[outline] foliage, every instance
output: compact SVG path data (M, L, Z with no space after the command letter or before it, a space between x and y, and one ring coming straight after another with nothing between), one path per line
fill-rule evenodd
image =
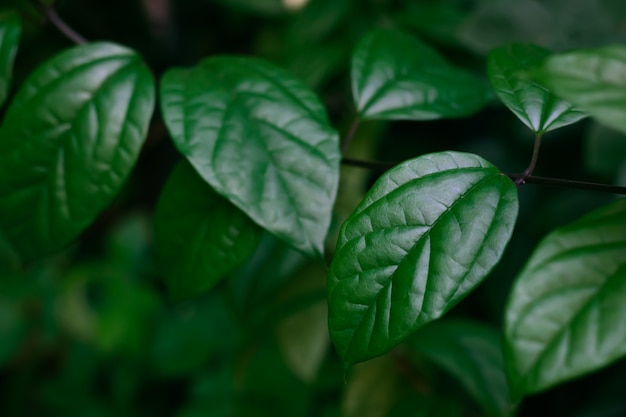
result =
M12 0L0 5L0 343L0 411L3 416L69 415L258 416L490 416L537 415L620 416L626 411L622 392L626 335L620 326L626 303L626 203L611 194L625 194L626 171L626 49L623 23L612 18L623 9L622 2L562 3L456 1L450 0L380 2L375 0L110 2ZM573 40L570 28L582 18L598 26ZM554 23L539 34L552 15L562 15L562 26Z

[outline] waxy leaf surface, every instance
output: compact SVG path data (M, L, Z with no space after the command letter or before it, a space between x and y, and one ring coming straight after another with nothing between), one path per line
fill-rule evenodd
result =
M175 144L180 152L186 156L204 180L261 226L309 256L320 258L323 251L323 244L329 225L338 182L340 157L337 134L329 125L324 108L316 96L304 85L285 72L264 61L246 58L217 57L206 60L192 69L174 69L167 72L161 81L161 97L164 117Z
M512 410L508 402L508 389L506 377L504 371L504 362L501 344L501 334L490 326L477 322L456 319L450 320L445 319L431 323L418 330L408 341L411 350L425 357L440 366L454 376L490 417L503 417L512 415Z
M154 221L155 243L157 252L165 267L166 279L171 295L177 299L193 296L210 288L251 254L259 240L262 230L240 210L214 191L195 171L185 160L175 168L164 188L156 208Z
M583 112L575 108L567 102L557 97L548 89L529 78L530 71L535 70L552 54L549 50L530 44L512 43L490 51L488 59L488 75L495 92L505 105L528 127L536 134L541 134L576 122L586 116Z
M626 134L626 46L620 45L588 50L580 50L554 55L548 58L536 76L537 80L561 97L578 107L603 124Z
M26 81L17 93L6 114L0 130L0 226L9 242L25 258L34 258L57 250L76 237L112 201L133 167L146 134L148 124L154 108L154 83L150 72L136 53L129 49L110 43L92 43L66 50L40 66Z
M12 77L14 60L18 47L21 31L21 26L19 18L14 13L4 13L0 15L0 108L7 98L10 87Z
M540 243L516 281L507 306L505 330L507 371L514 399L543 390L566 380L603 367L626 353L626 329L623 324L626 313L626 200L619 200L592 213L569 225L553 232Z
M482 108L488 97L488 90L482 81L472 74L449 64L436 51L412 36L399 32L381 29L373 32L363 38L354 51L351 66L352 90L359 117L365 119L389 119L426 120L469 116Z
M391 349L424 324L441 316L477 286L498 262L510 238L518 212L517 191L512 181L483 159L475 155L456 152L443 152L419 157L401 164L382 175L341 228L336 253L330 270L327 284L329 296L329 328L336 348L346 366L379 355Z

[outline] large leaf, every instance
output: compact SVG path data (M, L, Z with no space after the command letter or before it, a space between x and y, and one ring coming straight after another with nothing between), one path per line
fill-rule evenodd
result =
M165 272L171 295L177 299L195 295L210 288L252 253L261 235L262 230L242 212L221 196L214 192L208 184L204 182L190 165L185 160L175 168L164 188L156 208L154 221L156 249L165 267Z
M150 72L136 53L126 48L110 43L95 43L75 47L56 56L37 69L20 89L8 110L0 130L0 227L11 244L26 258L34 258L58 249L76 237L112 201L134 165L145 136L154 105L154 84Z
M328 278L330 332L337 350L347 365L384 353L405 339L422 325L441 316L477 286L498 262L511 235L518 211L517 192L514 184L493 166L478 156L454 151L422 156L398 165L380 178L341 228L336 252Z
M201 176L219 193L228 199L261 226L309 256L321 257L324 241L329 225L338 182L340 157L337 134L329 125L324 108L315 95L300 82L281 70L263 61L245 58L219 57L209 59L192 69L172 69L165 74L161 83L161 94L163 113L174 142L181 153L188 158Z
M626 329L623 324L626 313L626 200L619 200L592 213L569 225L553 232L540 243L516 281L507 306L505 332L507 370L514 398L540 391L566 380L603 367L626 353Z
M567 102L556 97L551 91L531 80L527 75L530 71L539 67L552 52L544 48L530 44L512 43L493 50L489 53L488 62L488 72L491 83L497 95L508 108L528 127L536 134L541 134L576 122L587 116Z
M582 109L600 122L621 132L626 134L626 45L617 45L596 49L580 50L554 55L548 58L536 76L539 81L560 96Z
M0 14L0 107L3 105L8 95L9 90L12 77L14 59L17 51L21 32L21 27L19 18L13 13Z
M483 82L469 72L451 66L434 50L414 37L400 32L379 29L364 37L353 52L351 68L352 90L359 117L366 119L392 119L425 120L469 116L484 107L489 92Z
M512 411L508 401L508 388L504 368L504 362L501 345L501 336L499 332L489 326L476 322L465 320L444 320L429 324L419 330L409 340L409 344L412 350L424 356L440 366L454 376L483 408L489 416L495 417L510 416Z

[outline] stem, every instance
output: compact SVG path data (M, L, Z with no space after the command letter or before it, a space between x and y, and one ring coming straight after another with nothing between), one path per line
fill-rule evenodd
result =
M64 21L60 18L55 9L51 6L46 4L42 1L40 1L39 4L47 18L60 32L73 42L77 44L83 44L88 43L86 39L75 31Z
M538 158L541 143L541 139L542 135L540 134L535 136L533 151L530 163L529 165L520 177L515 180L515 183L518 187L526 182L526 178L530 176L535 169Z
M541 177L529 175L525 172L521 174L503 173L517 183L521 180L525 183L531 184L551 186L609 193L621 195L626 195L626 187L587 182L562 179ZM344 157L341 164L379 171L386 171L399 163L394 162L366 160Z
M358 118L355 118L352 123L348 132L345 137L341 146L341 150L342 154L345 154L359 126L360 122Z

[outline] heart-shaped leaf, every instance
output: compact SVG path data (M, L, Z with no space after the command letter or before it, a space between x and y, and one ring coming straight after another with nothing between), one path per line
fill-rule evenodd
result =
M338 352L347 365L379 355L391 349L424 324L441 316L470 292L484 279L499 260L510 238L518 211L517 190L512 181L483 159L474 155L455 152L444 152L419 157L405 162L385 173L376 183L341 228L336 253L328 276L329 310L329 324L331 335Z
M505 330L507 370L514 398L543 390L561 382L600 368L626 354L626 329L623 324L626 313L626 200L619 200L592 213L567 226L553 232L540 243L516 281L507 306Z
M626 134L626 45L617 45L597 49L579 50L551 56L536 74L537 80L561 97L583 110L601 123Z
M285 72L263 61L247 58L217 57L209 59L192 69L174 69L167 72L161 81L161 98L164 117L175 144L181 153L187 157L200 175L220 194L227 198L261 226L309 256L321 258L323 244L329 225L338 182L340 156L337 133L329 126L324 107L308 88Z
M156 249L165 267L166 278L171 295L177 299L193 296L210 288L252 253L260 237L262 230L241 211L215 192L195 171L185 160L177 166L166 183L156 208L154 220L154 233Z
M3 105L8 95L12 77L14 59L18 48L21 31L21 24L18 16L13 13L4 13L0 15L0 107Z
M539 67L552 52L544 48L530 44L512 43L490 51L488 59L488 75L495 92L505 105L528 127L536 134L541 134L576 122L585 117L584 113L565 101L556 97L550 90L530 79L528 74Z
M357 46L352 57L351 73L353 94L360 119L388 119L427 120L468 116L481 109L487 101L488 91L483 82L471 73L451 66L434 50L414 37L400 32L379 29L364 37Z
M432 323L418 330L408 341L411 350L420 354L437 364L454 376L489 416L498 417L512 416L512 410L508 400L508 388L504 368L504 362L501 344L501 336L498 331L484 324L466 320L443 320Z
M24 258L35 258L59 249L77 236L111 202L133 167L146 134L148 124L154 108L154 83L150 72L136 53L126 48L108 43L95 43L75 47L56 56L37 69L21 87L7 112L0 130L0 226L7 239Z

